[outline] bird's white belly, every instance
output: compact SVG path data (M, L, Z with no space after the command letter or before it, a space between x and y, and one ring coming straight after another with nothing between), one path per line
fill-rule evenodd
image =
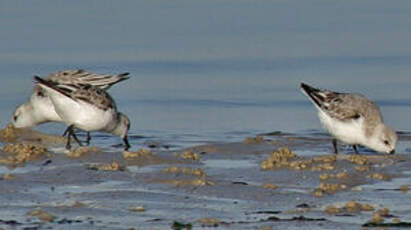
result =
M31 102L39 115L40 116L44 118L45 120L50 121L58 122L62 122L62 120L60 116L56 113L54 106L50 98L48 97L40 97L34 96L31 101Z
M98 131L103 130L112 125L113 121L114 113L112 109L109 109L105 111L101 110L94 106L90 106L90 105L84 102L75 102L72 100L64 97L60 97L59 99L53 101L57 113L67 125L72 125L72 124L76 127L86 131Z
M341 141L351 145L363 144L365 140L363 128L363 119L361 118L352 121L344 122L334 119L330 117L326 114L321 111L320 110L319 115L320 121L330 134Z

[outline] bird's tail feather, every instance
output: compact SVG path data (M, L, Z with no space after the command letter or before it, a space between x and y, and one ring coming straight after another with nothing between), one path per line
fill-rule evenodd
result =
M320 108L321 108L323 103L325 99L325 95L323 95L321 90L310 86L304 83L301 83L300 88L301 86L302 91L312 100L314 104Z

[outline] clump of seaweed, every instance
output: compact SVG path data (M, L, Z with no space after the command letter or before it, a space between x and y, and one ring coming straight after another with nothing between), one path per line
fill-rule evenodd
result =
M220 225L220 220L219 220L215 218L211 218L207 217L209 218L202 218L197 221L198 222L204 227L218 227L219 223Z
M374 173L369 175L366 177L378 180L381 180L385 181L390 180L390 176L386 174L380 173Z
M403 185L401 186L400 186L399 190L403 192L403 193L407 193L409 190L409 189L408 185Z
M176 166L172 166L165 169L164 172L172 173L176 174L181 173L189 175L197 176L198 177L203 177L207 176L205 172L202 169L198 168L191 168L185 167L181 168Z
M88 165L88 169L102 171L123 171L126 169L118 163L114 161L112 163L106 164L92 164Z
M197 161L195 160L199 160L200 158L199 154L196 153L190 150L186 150L179 154L179 153L174 154L176 155L174 156L179 157L183 159Z
M0 138L8 141L9 142L14 141L16 139L16 135L17 136L15 127L11 124L8 124L4 129L0 130Z
M99 149L98 148L93 146L94 147L79 146L81 147L76 148L72 150L67 153L67 156L71 158L78 158L83 156L88 153L94 153L99 151Z
M336 156L327 156L315 157L311 159L306 159L298 158L295 153L293 153L288 147L283 147L270 154L270 156L259 165L262 170L273 170L283 168L290 168L296 170L308 170L315 171L334 170L335 168Z
M27 215L39 218L42 222L52 222L55 218L54 216L40 209L35 209L35 210L28 212Z
M2 150L9 154L6 156L0 157L0 164L3 164L14 167L17 166L23 166L26 162L35 160L47 153L47 149L42 145L36 144L28 144L22 143L18 144L10 143L6 145L5 145Z
M263 136L258 136L254 137L246 137L243 142L247 144L259 144L264 142L264 140Z
M329 214L336 215L342 213L356 213L364 211L365 212L370 212L375 210L374 206L371 205L367 203L361 203L353 201L350 201L346 203L341 207L337 207L336 205L329 205L325 206L324 211L325 212Z
M290 149L286 147L281 147L283 148L280 148L276 151L272 153L271 154L268 158L261 163L260 166L262 170L270 170L279 168L288 167L290 164L291 160L296 158L296 155Z
M346 170L343 171L338 173L333 174L331 173L324 173L320 175L320 179L322 180L337 179L346 179L348 178L348 174Z
M362 166L366 165L370 165L370 163L369 159L365 156L360 155L356 154L357 155L351 155L347 158L348 160L349 161L357 165L362 165Z
M174 167L169 167L164 170L164 172L169 173L178 174L182 174L196 177L193 179L182 179L168 180L162 181L167 184L171 184L177 186L186 186L191 185L198 186L215 185L215 183L211 181L207 180L207 176L205 172L201 169L197 168L187 168L189 167L180 168L176 166L172 166Z
M136 158L140 157L144 157L151 156L151 151L144 149L138 149L138 150L134 152L128 151L124 151L123 153L123 157L126 159Z
M138 206L128 209L129 211L136 212L145 212L146 210L147 209L143 206Z
M278 187L279 186L269 183L265 183L263 186L264 188L269 189L277 189Z
M317 197L321 197L325 194L333 194L341 190L343 190L347 189L347 186L345 184L341 184L337 183L336 184L326 183L320 183L320 185L316 188L314 190L314 195Z

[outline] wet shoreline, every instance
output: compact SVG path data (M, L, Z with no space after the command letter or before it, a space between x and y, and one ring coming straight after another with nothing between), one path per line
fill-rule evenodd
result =
M411 157L407 154L386 155L366 153L358 156L350 153L334 155L322 153L324 149L330 148L329 137L321 135L299 135L276 132L266 136L250 137L241 142L217 143L196 146L181 150L145 149L129 152L110 152L95 146L79 148L69 153L60 147L65 145L61 138L31 131L16 131L13 138L9 138L0 154L2 164L0 168L1 184L0 228L24 228L37 227L41 228L100 229L124 229L131 228L146 229L193 228L210 227L244 229L293 229L301 227L316 229L357 229L377 226L394 228L408 226L411 221L411 208L408 204L411 199L408 192L411 181L408 177L411 173ZM22 157L15 155L18 148L24 149ZM47 149L41 154L39 149L31 146L43 146ZM27 155L28 159L17 162L10 159L23 159ZM408 141L408 137L402 137L401 141Z

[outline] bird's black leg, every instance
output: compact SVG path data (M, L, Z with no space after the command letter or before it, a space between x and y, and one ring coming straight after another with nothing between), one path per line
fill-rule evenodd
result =
M76 142L81 146L83 146L75 134L74 130L74 126L72 129L73 129L72 135ZM87 132L86 143L86 145L89 145L91 138L90 132ZM70 129L70 125L64 132L62 136L64 137L65 136L69 133Z
M66 149L69 150L71 149L70 139L70 135L68 135L66 146Z
M71 145L70 140L71 142L71 138L72 136L74 140L81 146L82 146L82 145L77 137L74 132L74 125L70 125L70 127L69 125L63 134L63 136L66 136L67 134L67 138L66 149L70 150L71 149Z
M125 144L125 149L123 150L127 150L131 147L128 141L128 139L126 135L123 139L123 140Z
M72 125L70 125L70 127L69 125L63 134L63 136L66 136L67 134L67 138L66 149L70 150L71 148L70 139L71 141L72 130L74 126Z
M355 154L359 154L357 147L357 145L352 145L353 148L355 152Z
M83 146L81 142L79 140L75 134L74 130L73 128L72 133L73 139L80 145L78 146Z
M90 143L91 137L90 132L87 132L86 145L88 146Z
M334 153L337 154L338 154L337 143L337 139L333 138L332 141L333 146L334 150Z
M70 130L72 125L71 125L69 126L68 126L62 135L63 137L67 135L69 133L69 129Z

